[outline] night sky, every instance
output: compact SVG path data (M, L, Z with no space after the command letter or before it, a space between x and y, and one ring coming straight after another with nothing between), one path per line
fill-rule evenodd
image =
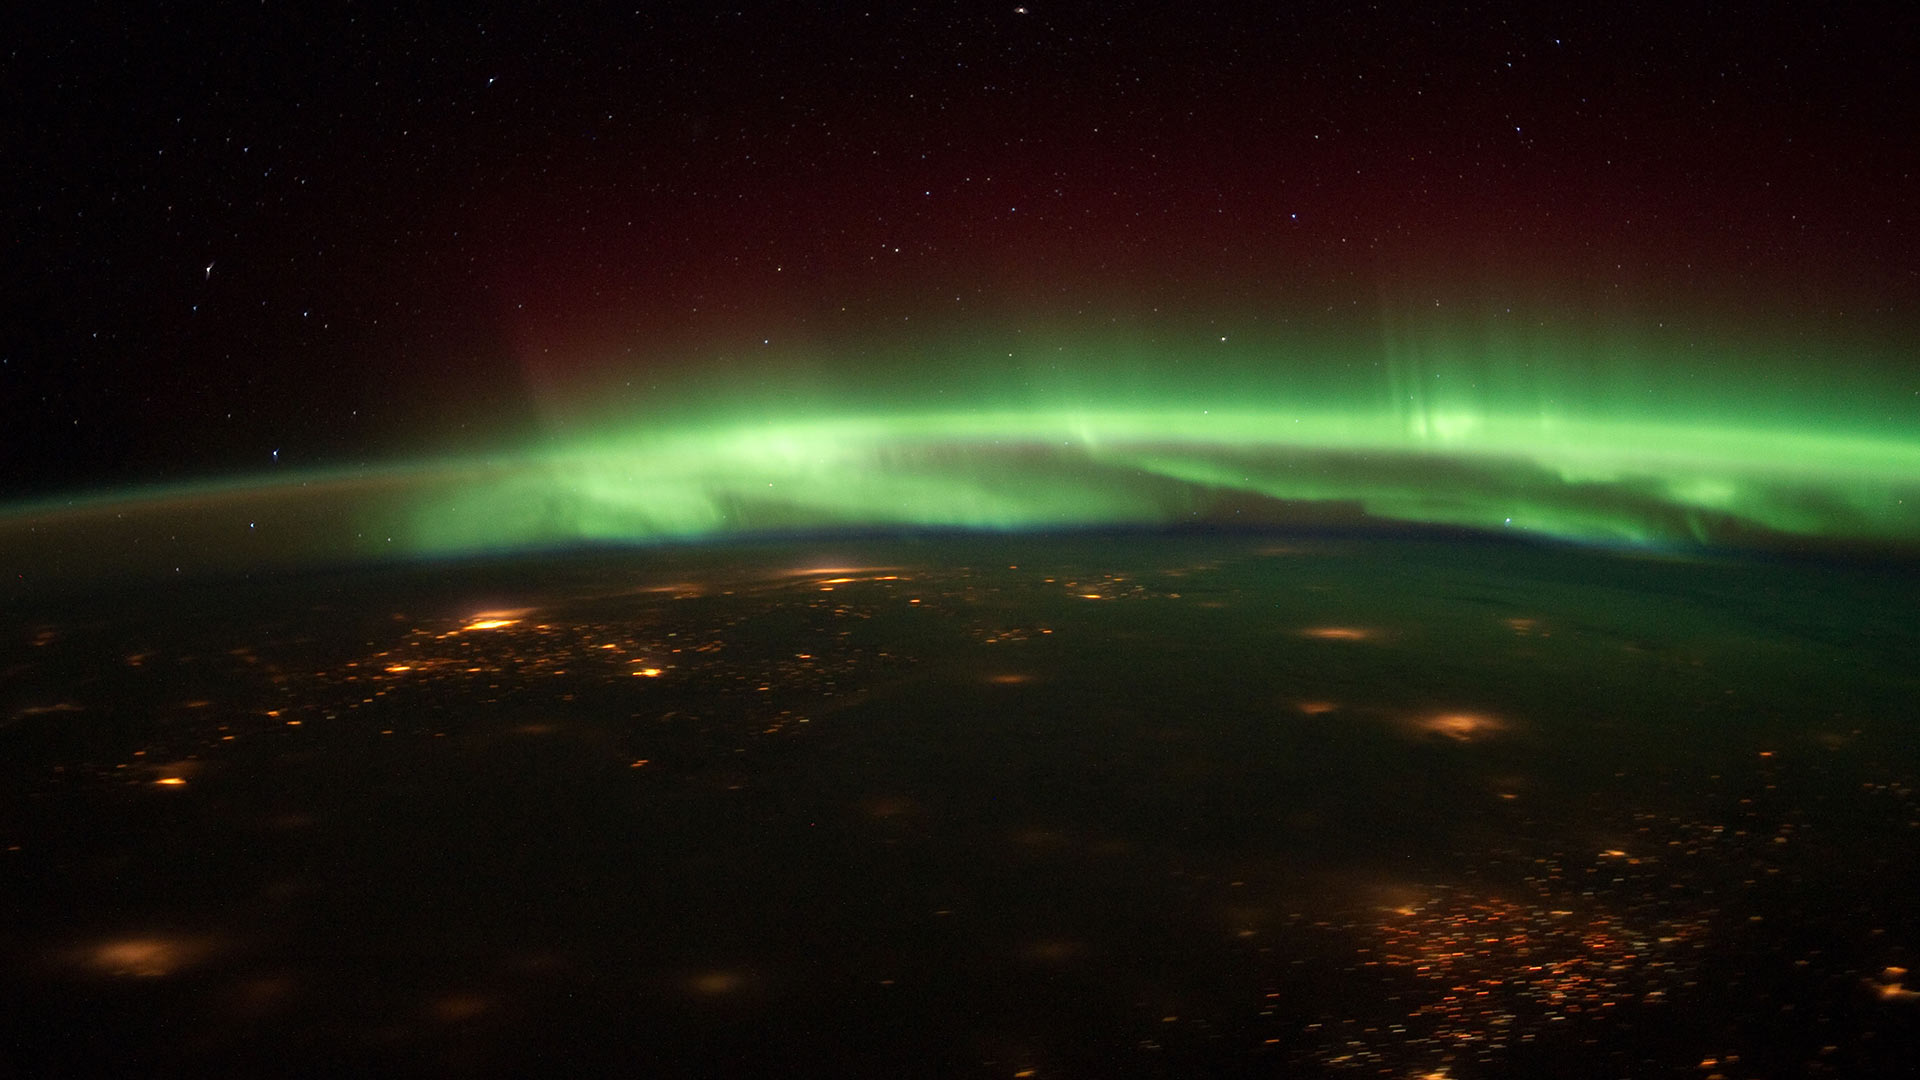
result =
M82 492L184 491L199 483L364 485L397 469L468 470L406 511L423 549L770 525L861 524L904 500L939 507L904 521L992 525L1220 517L1238 496L1298 500L1395 490L1472 489L1459 506L1365 503L1388 517L1633 538L1751 529L1910 541L1920 535L1920 278L1920 20L1900 5L1242 5L655 5L619 14L541 11L537 5L406 15L379 5L37 5L4 16L5 319L0 319L0 498L45 508ZM795 478L739 442L774 423L788 459L829 438L846 476L878 485L849 508L806 499L754 516L739 492ZM661 471L658 436L684 458L728 459L726 485L705 471L672 493L607 491ZM519 511L550 524L484 535L446 525L435 500ZM1344 454L1304 489L1274 440L1286 422L1307 425L1283 449ZM1005 502L1057 504L1062 490L1087 498L1085 513L1027 514ZM468 482L478 460L524 473L481 492ZM1066 429L1074 461L1032 459ZM1118 495L1115 477L1149 475L1162 487ZM1216 410L1235 415L1229 432L1191 427ZM1533 471L1487 484L1491 459ZM988 476L1039 476L1008 496ZM1622 445L1667 455L1621 464ZM1541 511L1517 523L1501 500Z

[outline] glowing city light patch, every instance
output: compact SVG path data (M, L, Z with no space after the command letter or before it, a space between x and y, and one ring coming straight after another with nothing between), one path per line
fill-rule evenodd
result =
M819 566L792 570L774 577L821 577L821 583L847 583L863 580L899 580L899 575L882 575L882 571L898 569L896 567L862 566Z
M12 714L15 719L19 719L44 715L84 711L83 707L77 704L68 702L61 702L42 706L32 706L19 709Z
M1907 967L1891 966L1884 969L1877 978L1865 980L1868 988L1884 1001L1920 1001L1920 992L1908 988L1905 983L1909 973Z
M1413 718L1409 723L1415 731L1442 737L1463 743L1477 741L1505 730L1506 726L1502 721L1486 715L1466 712L1446 712Z
M1300 633L1304 636L1320 640L1341 641L1361 641L1372 640L1378 636L1377 632L1364 628L1337 626L1307 628Z
M745 973L736 971L717 970L697 974L687 979L687 988L696 995L704 997L725 997L739 992L749 987L750 979Z
M80 968L97 975L134 978L156 978L168 976L204 961L213 951L214 941L203 937L153 934L109 939L78 949L71 957Z

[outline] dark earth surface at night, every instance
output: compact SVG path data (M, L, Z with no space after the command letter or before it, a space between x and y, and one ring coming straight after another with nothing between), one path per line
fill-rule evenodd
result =
M627 1074L1606 1076L1907 1075L1920 1039L1920 870L1919 581L1910 566L1660 558L1454 537L1137 535L823 539L195 581L23 597L0 626L0 842L6 906L0 1071L9 1074Z

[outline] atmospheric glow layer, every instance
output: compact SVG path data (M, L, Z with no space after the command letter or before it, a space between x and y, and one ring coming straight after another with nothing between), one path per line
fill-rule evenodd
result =
M1038 343L1016 369L1001 339L947 350L921 365L852 348L832 364L786 355L720 376L713 367L646 390L549 399L548 435L537 444L494 453L120 492L16 508L0 518L0 548L37 548L54 561L140 552L151 562L289 562L502 551L589 542L693 541L775 532L918 528L1030 530L1194 524L1443 525L1628 546L1920 549L1920 433L1894 357L1850 354L1851 366L1751 347L1738 356L1593 343L1491 342L1464 332L1431 334L1374 351L1215 342L1207 352L1179 349L1146 333L1133 346Z
M1649 420L1597 421L1447 411L1408 418L1339 411L1077 409L852 416L650 433L613 433L468 474L417 507L408 532L421 550L442 551L584 539L690 538L742 532L821 527L940 526L1011 529L1285 518L1288 504L1341 504L1371 519L1509 529L1583 540L1696 544L1735 540L1745 532L1902 543L1920 536L1920 439Z

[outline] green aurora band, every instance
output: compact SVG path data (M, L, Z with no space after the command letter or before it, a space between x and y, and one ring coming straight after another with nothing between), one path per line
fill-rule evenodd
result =
M754 371L679 383L672 394L608 403L597 418L560 421L543 445L490 455L154 489L18 507L0 519L0 541L94 549L152 534L163 519L180 546L269 562L500 552L588 542L692 541L777 532L933 528L1024 530L1200 524L1445 525L1633 547L1920 550L1920 432L1894 363L1853 365L1872 374L1849 383L1786 351L1738 358L1690 353L1625 367L1617 342L1596 341L1554 366L1511 359L1541 351L1507 348L1505 367L1488 363L1484 341L1439 351L1392 347L1368 359L1302 371L1271 362L1273 342L1170 364L1164 342L1093 349L1045 348L1053 364L993 367L1004 341L927 369L985 376L915 383L913 367L861 362L866 381L808 391L790 376L807 365L788 356Z
M1008 530L1207 521L1370 520L1511 529L1576 540L1691 547L1777 536L1903 545L1920 537L1920 441L1681 422L1573 420L1448 411L1418 418L1292 409L1075 410L852 416L608 437L480 470L419 508L408 531L416 550L443 552L591 540L686 538L790 529L945 526Z

